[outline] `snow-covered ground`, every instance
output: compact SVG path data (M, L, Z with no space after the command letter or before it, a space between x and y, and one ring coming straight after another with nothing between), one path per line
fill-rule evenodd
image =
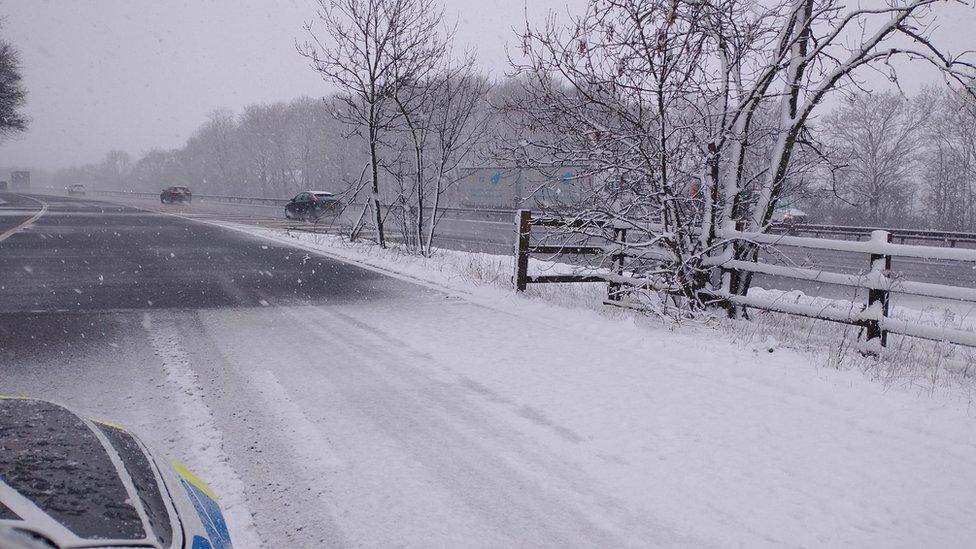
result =
M812 352L810 358L816 362L834 367L856 366L887 381L912 386L963 386L964 392L976 389L976 349L968 347L889 334L889 347L880 359L866 359L853 350L862 347L860 328L780 313L752 310L751 317L757 322L731 322L723 318L706 319L704 323L732 332L733 339L763 346L784 344L792 348ZM479 302L489 304L510 294L514 262L510 256L440 249L433 258L424 258L401 253L395 248L386 252L369 243L350 243L339 236L257 229L247 226L229 224L237 229L292 245L299 244L335 257L381 268L386 273L410 274L411 280L424 280L471 295L483 292ZM933 299L893 293L889 316L895 319L938 329L976 331L976 304L963 301ZM811 309L844 316L867 301L866 290L855 289L843 298L807 295L797 289L790 291L753 287L748 295L770 302L784 301ZM607 313L604 284L547 284L530 286L527 294L554 304L575 308L590 308ZM578 266L530 258L529 274L553 274L603 272ZM658 309L662 306L652 296L644 299Z
M324 335L340 354L343 373L338 379L317 371L314 384L271 367L250 377L263 385L263 405L294 429L285 435L292 454L309 466L310 489L325 494L324 505L346 543L371 545L722 546L968 546L976 536L971 511L976 495L976 427L969 400L961 393L895 389L867 379L859 370L822 369L816 359L767 340L745 346L710 328L684 327L680 331L624 313L612 314L561 306L539 298L517 296L502 286L511 259L449 251L431 261L343 243L335 237L239 227L234 229L337 257L446 291L442 300L405 310L379 305L353 313L302 307L278 313ZM261 350L237 329L226 335L243 357ZM324 391L329 396L311 417L308 399Z
M92 345L94 356L60 355L13 371L3 389L85 405L92 414L122 422L211 481L222 498L237 546L302 547L332 546L489 547L741 546L968 547L976 537L976 413L966 391L878 383L856 368L825 368L817 353L801 352L750 329L667 323L624 310L592 307L601 290L586 285L539 286L520 296L508 289L511 257L443 251L431 260L343 242L335 237L225 224L258 247L278 243L349 262L393 277L378 299L346 299L315 305L299 302L258 307L154 310L90 318L95 332L123 334L115 346ZM107 383L123 398L105 401Z
M826 363L834 366L855 365L888 383L917 387L952 387L971 392L976 386L976 348L889 334L888 345L880 360L863 358L852 350L861 346L861 328L778 313L752 311L754 321L731 325L732 332L750 338L769 337L788 342L794 348L809 351ZM943 333L945 329L976 332L976 305L963 301L929 299L892 293L892 302L888 315L894 319L934 329L935 333ZM748 294L769 302L782 301L841 316L848 314L866 302L866 290L851 294L845 299L828 298L806 295L800 291L767 290L753 287Z

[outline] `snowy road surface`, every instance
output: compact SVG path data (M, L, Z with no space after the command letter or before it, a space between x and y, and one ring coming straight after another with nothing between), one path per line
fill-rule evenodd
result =
M173 217L89 201L46 198L50 209L31 226L0 243L0 391L53 399L99 418L116 419L208 479L222 498L238 546L305 547L336 546L590 546L787 546L966 547L976 538L976 424L963 401L886 389L856 373L820 369L792 351L735 345L716 332L692 328L681 334L545 304L488 288L443 291L234 231Z

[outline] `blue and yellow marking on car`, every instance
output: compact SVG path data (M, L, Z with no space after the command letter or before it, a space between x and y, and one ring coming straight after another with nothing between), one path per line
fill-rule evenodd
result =
M224 518L220 510L215 493L211 489L204 481L195 475L180 463L174 461L172 464L175 471L180 475L182 483L210 539L208 544L204 544L207 540L198 537L193 540L193 548L231 549L231 545L229 532ZM199 546L198 539L202 540Z

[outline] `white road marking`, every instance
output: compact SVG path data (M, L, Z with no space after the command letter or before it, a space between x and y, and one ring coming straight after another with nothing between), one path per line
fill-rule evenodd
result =
M23 197L37 202L42 205L41 209L29 219L14 227L0 234L0 243L14 234L29 227L48 211L48 204L41 200L29 197Z

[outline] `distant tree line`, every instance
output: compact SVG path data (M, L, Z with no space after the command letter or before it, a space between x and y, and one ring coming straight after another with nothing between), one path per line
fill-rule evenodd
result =
M971 95L956 89L928 88L913 97L891 92L853 94L817 125L825 154L823 168L807 191L795 197L793 201L819 222L852 225L936 228L976 232L976 104Z
M171 185L188 185L201 194L223 194L283 197L304 189L342 190L348 178L358 176L364 151L357 140L348 138L348 130L336 120L333 103L327 99L301 98L291 102L248 106L239 115L227 110L214 110L181 149L152 149L136 159L123 151L111 151L98 163L61 170L53 176L58 185L78 183L95 188L152 191Z
M847 225L867 225L976 230L976 106L971 97L954 89L928 88L913 96L890 92L851 94L811 128L811 140L817 140L820 156L807 155L808 169L794 175L782 204L802 209L816 222ZM54 174L54 185L80 183L96 188L154 191L168 185L189 185L199 193L285 197L307 188L347 193L351 186L362 185L363 168L368 164L368 149L336 116L337 100L302 98L289 103L249 106L239 115L227 110L214 110L181 149L152 149L136 159L122 150L109 151L101 162L62 170ZM490 138L478 143L482 147L459 158L472 164L490 160L505 161L505 148L516 140L504 123L506 115L493 107L527 94L517 79L491 84L483 77L470 75L489 91L477 99L479 112L488 113L488 120L479 120L477 128ZM393 145L380 147L392 160L383 160L380 175L393 186L405 184L402 162L406 145L401 134ZM387 191L391 199L411 194L402 188ZM457 94L440 97L454 99Z

